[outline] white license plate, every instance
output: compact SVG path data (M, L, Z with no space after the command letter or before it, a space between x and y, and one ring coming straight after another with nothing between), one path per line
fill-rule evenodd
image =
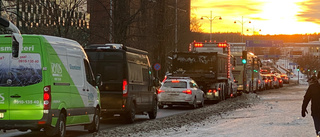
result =
M4 113L0 113L0 118L4 118Z
M169 94L169 95L174 96L179 96L179 94L171 93L173 94Z

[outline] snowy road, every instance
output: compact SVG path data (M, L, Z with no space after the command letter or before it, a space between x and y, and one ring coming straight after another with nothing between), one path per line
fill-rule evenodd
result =
M142 133L132 134L129 136L136 136L161 137L165 136L172 137L222 137L290 137L311 137L315 135L312 118L309 113L305 118L301 118L301 106L304 93L307 88L307 85L296 85L298 86L286 87L279 89L264 91L257 93L261 101L250 107L239 109L220 114L220 117L212 116L200 123L190 125L186 125L179 128L175 128L165 129ZM310 104L307 109L310 113Z

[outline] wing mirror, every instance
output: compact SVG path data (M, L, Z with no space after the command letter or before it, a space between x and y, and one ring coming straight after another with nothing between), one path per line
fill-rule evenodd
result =
M97 74L96 79L96 86L100 87L101 85L102 87L102 83L101 74Z

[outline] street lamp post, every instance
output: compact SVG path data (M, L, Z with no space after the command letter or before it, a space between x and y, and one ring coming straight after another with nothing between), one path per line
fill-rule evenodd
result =
M233 22L236 23L238 22L241 23L242 27L242 34L241 32L242 38L242 44L243 42L243 34L244 36L243 31L243 24L247 22L244 22L243 19L243 15L242 17L242 21L236 20ZM251 23L251 21L248 21L248 23Z
M252 32L252 38L254 41L254 34L255 30L253 25ZM253 53L255 53L254 48L253 46L252 49ZM250 29L247 29L248 32ZM261 31L261 29L257 30L260 31Z
M212 40L212 21L217 17L219 17L219 20L223 19L220 17L222 16L217 16L213 17L212 15L212 11L210 11L210 17L204 16L201 17L201 21L202 20L205 18L209 19L210 23L210 43Z

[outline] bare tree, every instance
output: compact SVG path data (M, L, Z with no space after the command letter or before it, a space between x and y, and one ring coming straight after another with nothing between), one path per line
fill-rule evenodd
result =
M192 15L190 21L190 31L193 32L203 32L202 25L199 21L199 19L196 14L192 13Z
M86 0L18 0L14 1L10 0L6 0L4 4L4 8L6 15L8 15L11 21L13 21L18 26L22 33L35 34L42 34L51 35L69 38L74 39L83 44L87 43L88 35L88 31L89 29L86 20L86 16L83 12L86 7Z

